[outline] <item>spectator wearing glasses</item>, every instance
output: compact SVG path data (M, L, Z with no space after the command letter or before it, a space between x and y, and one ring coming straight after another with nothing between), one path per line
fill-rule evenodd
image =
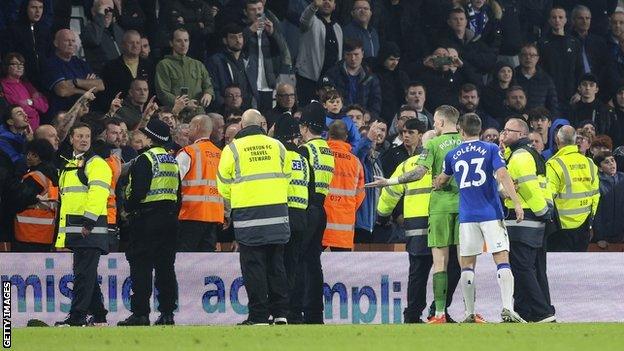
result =
M402 136L402 132L404 124L409 120L413 119L418 117L416 110L412 107L408 105L403 105L400 109L392 123L389 129L388 134L388 139L393 147L401 145L403 141Z
M6 101L10 104L20 105L28 117L28 122L34 131L40 124L40 114L46 113L49 108L47 98L42 94L28 81L24 79L25 71L25 59L20 53L9 53L5 58L3 65L4 78L0 80Z
M224 103L222 108L219 113L223 115L227 121L230 116L240 116L242 113L242 106L243 102L242 89L237 84L231 84L225 87L224 98Z
M295 88L290 84L286 83L279 83L276 88L276 106L266 114L267 125L270 130L283 116L287 115L291 115L295 112L297 103L297 97L295 92Z
M559 107L559 103L556 89L552 79L549 74L537 66L540 56L537 46L534 44L527 44L522 47L520 55L520 66L516 68L514 74L517 84L523 88L526 94L527 102L527 107L529 109L540 106L546 107L554 116L558 115Z

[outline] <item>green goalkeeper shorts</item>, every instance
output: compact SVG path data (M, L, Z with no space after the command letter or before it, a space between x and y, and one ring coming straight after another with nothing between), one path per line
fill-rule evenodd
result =
M428 247L438 247L436 248L446 247L459 244L459 219L457 213L437 213L429 215L428 242Z

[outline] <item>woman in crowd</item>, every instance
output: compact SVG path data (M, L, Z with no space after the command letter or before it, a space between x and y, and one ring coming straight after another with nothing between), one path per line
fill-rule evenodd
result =
M0 80L6 101L10 104L20 105L26 113L32 129L35 130L40 124L40 115L48 111L48 102L46 97L36 90L32 84L24 79L25 68L25 59L20 53L8 53L3 62L3 78Z
M504 100L506 99L507 89L514 84L513 67L503 62L498 62L495 67L492 73L492 79L488 85L483 90L481 102L484 110L500 122L504 120L507 116L507 110L504 104ZM502 126L505 123L501 123Z

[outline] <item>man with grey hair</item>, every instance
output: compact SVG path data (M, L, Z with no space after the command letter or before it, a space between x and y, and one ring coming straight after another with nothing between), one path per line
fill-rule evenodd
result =
M592 73L598 77L602 77L602 72L607 64L607 55L603 54L607 51L607 45L604 38L593 33L589 33L592 22L592 14L589 8L583 5L576 5L571 12L572 28L571 35L577 38L581 43L581 56L583 67L583 73Z
M235 238L239 246L241 270L249 301L249 316L241 325L268 325L269 315L273 316L275 324L286 324L289 304L288 286L284 264L284 247L290 237L290 231L287 201L292 163L292 159L281 142L267 136L265 131L261 126L264 120L259 111L251 109L243 113L241 124L243 128L232 142L223 150L219 163L217 175L217 184L219 192L231 209L231 217Z
M571 126L562 126L556 134L556 143L559 151L546 163L546 173L549 189L552 193L558 214L559 230L549 236L547 240L547 247L549 251L567 251L582 252L587 251L593 219L596 212L600 196L598 170L593 161L580 153L576 141L576 130Z
M219 196L216 187L216 174L221 152L210 140L213 128L213 120L207 115L197 115L190 120L188 137L192 144L182 148L176 157L179 166L182 198L180 212L178 217L179 221L178 252L216 252L217 232L224 222L224 209L223 198Z

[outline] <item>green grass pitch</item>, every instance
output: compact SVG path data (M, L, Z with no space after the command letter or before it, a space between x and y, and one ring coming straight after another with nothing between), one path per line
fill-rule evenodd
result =
M11 350L44 350L48 351L93 350L151 350L359 350L404 350L461 351L476 350L480 351L529 350L567 351L576 350L624 350L624 325L615 323L588 323L584 324L498 324L476 325L459 324L435 325L336 325L314 326L268 326L238 327L204 326L71 328L19 328L13 330Z

